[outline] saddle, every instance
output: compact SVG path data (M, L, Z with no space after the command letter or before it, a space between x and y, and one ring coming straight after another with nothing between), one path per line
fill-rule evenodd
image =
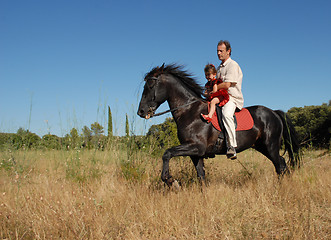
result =
M241 109L243 110L237 111L235 112L234 119L235 123L236 131L240 131L249 130L253 128L254 122L252 117L249 111L245 108ZM225 130L224 125L222 119L222 108L218 106L216 106L216 110L212 118L211 122L214 128L220 132L224 132Z
M217 130L219 131L219 135L216 141L211 154L211 155L207 157L215 157L216 152L220 153L226 149L226 140L227 142L225 131L226 133L226 131L222 118L222 106L217 105L216 110L212 117L211 122L212 126ZM234 115L234 119L236 131L242 131L249 130L253 128L254 122L252 117L249 111L245 108L241 109L243 110L237 111L236 111Z

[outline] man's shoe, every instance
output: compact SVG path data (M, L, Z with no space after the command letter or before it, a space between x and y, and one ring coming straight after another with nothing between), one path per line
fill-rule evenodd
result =
M229 159L234 160L238 157L237 156L234 146L233 148L232 146L228 148L227 152L226 156L227 154L227 158L231 158Z

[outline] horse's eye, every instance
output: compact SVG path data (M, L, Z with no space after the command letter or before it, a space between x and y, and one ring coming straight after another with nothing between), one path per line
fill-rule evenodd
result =
M149 79L148 79L146 83L148 84L146 85L150 88L153 88L156 82L156 78L151 78Z

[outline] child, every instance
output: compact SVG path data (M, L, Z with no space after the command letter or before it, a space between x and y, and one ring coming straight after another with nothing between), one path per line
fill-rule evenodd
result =
M221 79L216 79L216 76L217 72L215 66L212 64L208 64L205 66L204 73L205 71L205 76L208 81L205 85L206 90L205 93L208 97L208 101L210 101L210 109L208 115L201 114L201 116L207 123L211 122L211 119L216 109L216 104L219 104L219 106L222 106L226 104L229 100L229 96L227 91L223 89L217 90L217 85L223 82L222 81Z

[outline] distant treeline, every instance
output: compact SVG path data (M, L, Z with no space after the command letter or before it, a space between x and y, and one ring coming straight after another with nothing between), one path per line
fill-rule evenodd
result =
M108 126L107 137L104 133L104 128L98 122L94 122L90 127L84 126L81 130L81 134L76 128L72 128L68 134L63 137L59 137L50 133L40 137L36 134L22 128L18 129L17 133L0 133L0 150L9 149L17 150L20 149L55 149L57 150L64 149L68 150L73 149L98 149L102 150L114 143L127 142L129 135L129 125L128 116L126 115L125 131L126 135L122 137L113 136L112 117L110 107L108 107Z
M90 149L94 148L99 149L103 149L107 145L108 137L103 135L103 127L99 123L95 123L91 125L91 129L86 126L82 130L82 134L79 134L77 129L73 128L70 132L70 134L66 134L65 137L59 137L55 135L51 134L47 134L42 137L40 137L36 134L22 128L19 129L16 134L12 133L0 133L0 149L4 149L8 148L15 149L66 149L72 149L85 148ZM117 138L116 136L111 138Z
M110 107L109 109L108 128L107 137L104 133L103 127L97 122L93 123L90 128L85 125L81 130L80 134L76 128L72 128L70 132L63 137L59 137L55 135L49 134L40 137L36 134L22 128L18 129L17 133L0 133L0 150L11 149L64 149L68 150L73 149L96 149L103 150L109 148L112 144L119 143L129 144L131 148L133 147L157 155L162 153L166 148L179 144L176 125L172 118L167 118L164 123L151 126L148 132L145 136L134 136L129 134L129 129L128 116L126 116L126 136L120 137L113 136L112 131L112 121ZM292 107L287 113L291 119L297 131L300 142L303 147L321 148L330 148L331 125L331 101L327 104L323 104L319 106Z

